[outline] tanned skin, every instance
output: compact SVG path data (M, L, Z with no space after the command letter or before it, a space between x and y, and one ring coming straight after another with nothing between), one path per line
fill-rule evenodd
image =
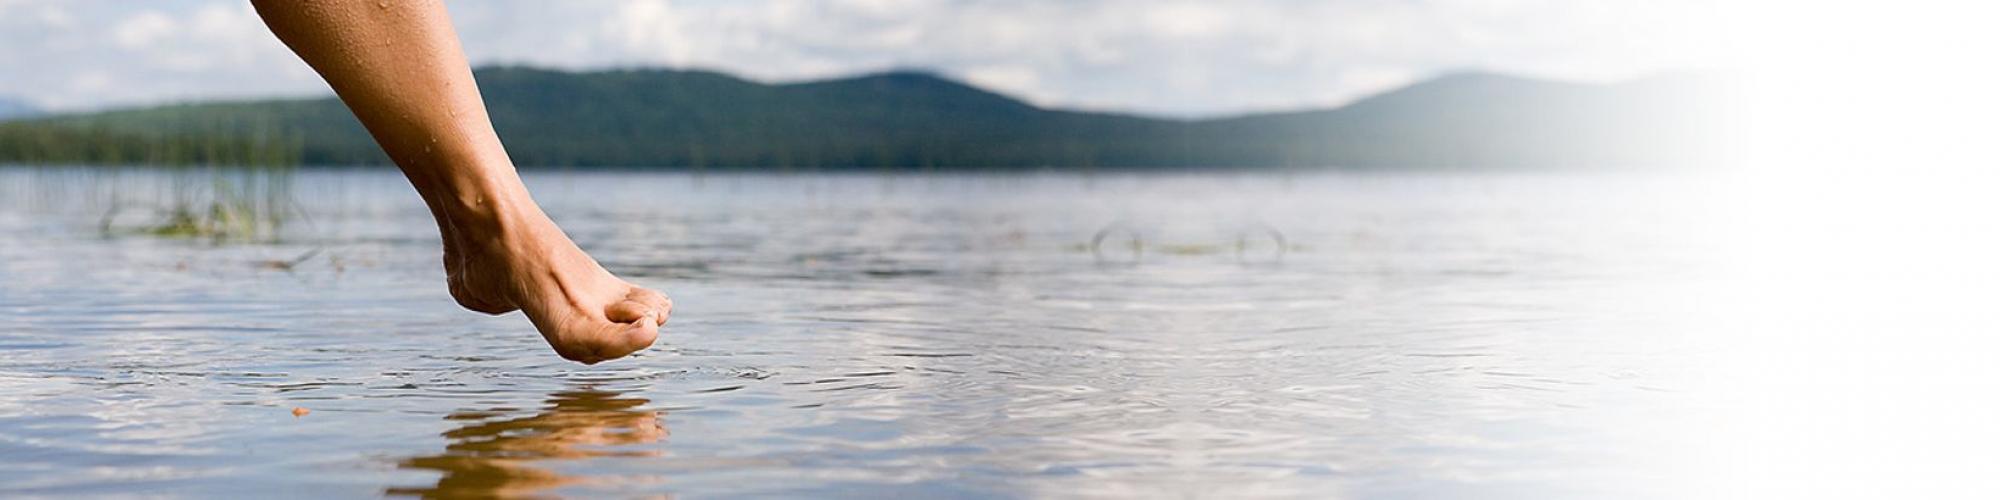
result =
M445 277L451 295L467 309L493 315L521 310L561 357L588 364L621 357L650 346L671 312L671 301L662 293L632 284L613 275L582 250L540 209L523 184L492 126L447 12L440 0L252 0L254 6L272 32L324 78L416 188L434 216L442 236Z

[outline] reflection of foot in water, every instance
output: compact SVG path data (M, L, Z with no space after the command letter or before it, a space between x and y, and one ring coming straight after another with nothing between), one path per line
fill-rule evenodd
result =
M431 497L507 497L532 495L541 490L577 483L583 479L535 467L533 462L624 456L655 456L657 452L605 450L601 447L655 443L668 435L658 411L636 409L650 402L646 399L621 397L615 392L583 389L552 394L548 401L550 407L533 416L499 420L485 420L489 415L479 412L461 412L445 417L449 420L472 420L467 424L443 434L450 441L441 454L403 460L398 467L439 471L443 474L434 486L413 488L390 488L386 494Z
M373 2L348 0L305 3L275 0L258 0L253 4L276 36L323 76L419 192L438 223L445 248L445 269L451 294L468 309L495 314L522 310L560 356L587 364L620 357L651 345L669 314L671 305L661 293L635 286L611 275L567 237L530 197L493 128L445 8L440 2Z

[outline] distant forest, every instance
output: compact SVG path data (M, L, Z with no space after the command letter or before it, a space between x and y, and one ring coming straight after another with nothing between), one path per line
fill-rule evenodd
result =
M642 167L699 169L1040 169L1240 167L1445 168L1620 168L1717 164L1729 161L1729 101L1712 78L1676 75L1605 85L1562 83L1480 73L1452 74L1374 96L1334 109L1188 120L1043 108L927 73L897 72L806 83L764 84L706 71L626 70L577 73L500 66L475 71L492 118L512 158L523 167ZM210 102L0 121L0 163L73 164L381 165L389 162L351 114L335 98Z

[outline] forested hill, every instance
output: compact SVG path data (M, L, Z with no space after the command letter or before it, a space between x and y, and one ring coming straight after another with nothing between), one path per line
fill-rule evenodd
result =
M1716 117L1723 108L1700 78L1658 78L1613 85L1580 85L1474 73L1445 76L1327 110L1190 120L1047 109L927 73L896 72L805 83L763 84L713 72L648 69L577 73L503 66L475 72L496 127L516 163L529 166L809 169L1260 167L1446 168L1635 167L1718 162L1715 146L1727 134ZM386 160L348 111L332 98L200 103L41 118L0 124L0 162L53 163L211 162L232 163L383 164Z

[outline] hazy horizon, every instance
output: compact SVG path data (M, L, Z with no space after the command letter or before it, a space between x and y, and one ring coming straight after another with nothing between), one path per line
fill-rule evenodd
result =
M475 65L521 65L575 71L641 67L715 71L763 83L786 83L918 68L1044 107L1188 118L1336 107L1359 98L1452 72L1477 71L1559 81L1607 83L1658 74L1727 68L1728 40L1716 34L1717 7L1710 3L1429 2L1421 4L1376 1L1203 3L1122 1L996 3L975 1L679 2L641 1L548 4L525 2L451 3L464 48ZM246 1L182 0L135 5L95 1L48 3L0 0L0 67L13 77L0 82L0 95L58 113L193 101L330 95L324 83L265 31Z
M720 69L659 66L636 66L575 69L529 64L495 63L474 65L474 70L513 68L576 74L654 71L688 73L708 73L765 85L779 86L862 79L890 74L921 74L946 80L1033 105L1041 109L1131 116L1157 119L1202 121L1261 115L1335 110L1362 101L1426 83L1454 77L1479 76L1587 86L1611 86L1682 77L1727 77L1734 74L1724 70L1667 70L1611 81L1571 80L1524 75L1474 68L1449 69L1408 82L1366 93L1336 104L1324 105L1307 104L1294 108L1250 109L1213 114L1181 115L1151 112L1144 110L1037 104L1019 95L963 79L934 68L912 67L887 68L798 80L776 81L762 80ZM27 105L30 113L25 115L0 114L0 121L15 118L26 118L220 102L249 102L322 99L334 97L331 88L320 92L274 95L213 96L150 102L116 103L97 108L77 109L49 109L12 95L0 95L0 105Z

